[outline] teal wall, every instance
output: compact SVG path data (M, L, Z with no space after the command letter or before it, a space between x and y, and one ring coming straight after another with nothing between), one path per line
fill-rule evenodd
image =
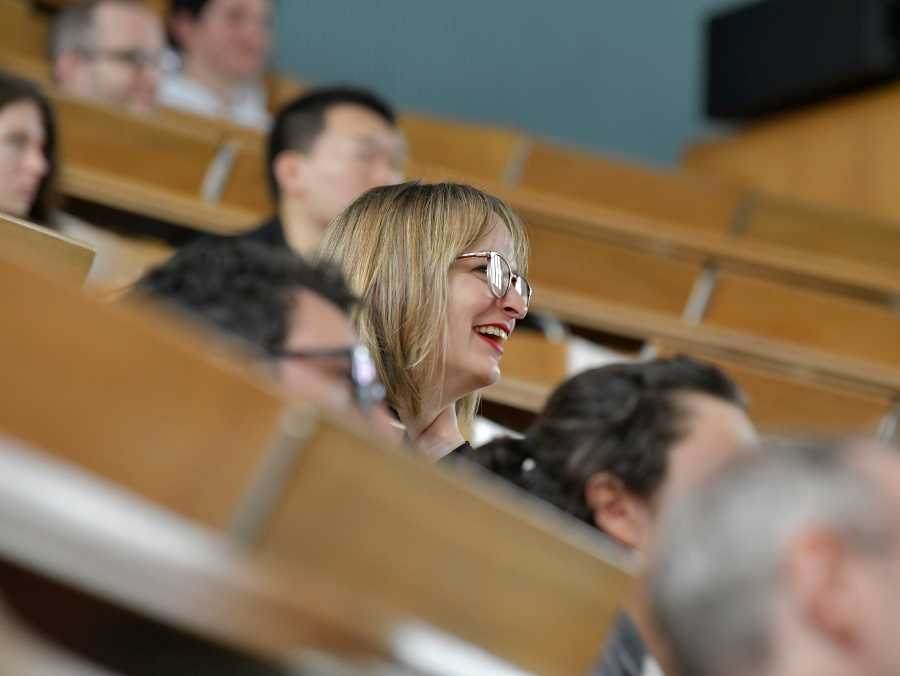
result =
M684 143L708 129L701 116L702 15L711 9L734 4L734 0L399 0L279 0L277 14L275 66L306 80L364 83L378 90L401 107L479 122L518 127L538 135L652 163L674 164Z

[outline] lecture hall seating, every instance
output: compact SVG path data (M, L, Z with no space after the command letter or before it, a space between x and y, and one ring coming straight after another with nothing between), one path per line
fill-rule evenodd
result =
M0 337L0 354L7 383L0 408L0 433L15 436L210 528L226 532L265 559L300 566L397 613L410 614L537 673L566 674L588 668L629 581L593 536L544 507L513 496L473 475L456 476L403 453L374 446L306 408L286 422L287 404L252 373L230 346L214 346L207 335L173 324L174 318L148 307L106 306L10 263L0 263L1 312L20 327ZM65 332L65 349L59 349L58 336ZM37 316L30 311L36 305L45 309ZM55 386L64 372L66 387ZM387 546L373 547L373 538Z

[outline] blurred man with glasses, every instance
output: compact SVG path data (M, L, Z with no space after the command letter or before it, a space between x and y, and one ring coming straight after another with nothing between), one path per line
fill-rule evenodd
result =
M87 0L60 13L53 26L50 39L53 79L64 93L107 103L143 113L152 110L156 104L164 42L163 28L159 17L143 3L136 0Z
M348 87L329 87L309 91L283 107L278 113L267 143L267 172L270 190L277 206L275 215L268 221L241 237L308 256L314 251L327 225L357 197L372 188L402 182L408 153L404 139L396 124L396 116L389 104L370 91Z
M360 345L348 313L356 301L336 269L310 264L291 252L275 250L259 243L236 240L202 240L184 247L167 262L151 270L138 283L130 299L138 301L149 298L169 306L221 334L238 341L273 376L287 396L302 399L337 414L348 423L375 431L396 442L398 438L383 402L384 392L367 349Z

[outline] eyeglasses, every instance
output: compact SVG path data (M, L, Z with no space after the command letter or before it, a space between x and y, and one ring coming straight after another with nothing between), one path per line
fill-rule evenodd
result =
M284 359L303 359L346 358L350 364L350 370L347 376L351 386L355 403L362 411L367 411L382 402L385 396L385 388L378 378L377 369L369 351L365 346L359 345L351 347L317 350L300 350L296 351L280 350L271 353L273 357Z
M532 288L524 276L513 273L510 264L501 254L495 251L482 251L461 254L458 259L481 257L487 259L487 265L486 274L489 287L492 293L496 298L501 299L505 297L511 285L522 298L524 305L524 313L527 313L532 295Z
M81 53L87 57L93 59L105 59L119 63L136 69L145 68L149 68L156 69L161 67L163 57L162 53L138 49L82 49Z

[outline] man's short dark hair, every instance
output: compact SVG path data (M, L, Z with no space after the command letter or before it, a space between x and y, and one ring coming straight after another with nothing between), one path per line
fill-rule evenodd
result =
M170 5L170 13L174 15L181 12L185 12L194 17L199 16L211 0L171 0Z
M356 301L337 269L327 265L312 265L292 252L251 241L224 238L199 240L182 248L169 260L151 270L137 283L134 295L158 300L205 322L223 333L240 338L252 345L265 357L284 348L292 313L298 311L291 294L301 290L308 290L318 294L347 313Z
M276 116L268 139L267 156L267 174L273 197L278 201L280 192L274 172L274 162L278 155L285 150L308 152L325 127L325 116L331 107L345 104L361 106L375 113L391 126L396 126L396 115L392 107L373 92L362 88L346 86L312 89L282 107Z
M590 524L594 524L593 511L586 501L585 488L590 476L606 471L619 479L629 492L649 500L661 484L668 469L669 450L689 433L690 410L680 398L687 393L703 394L743 408L744 398L737 385L714 365L684 355L641 363L619 363L587 370L570 378L556 389L523 439L501 438L473 451L472 458L495 473Z

